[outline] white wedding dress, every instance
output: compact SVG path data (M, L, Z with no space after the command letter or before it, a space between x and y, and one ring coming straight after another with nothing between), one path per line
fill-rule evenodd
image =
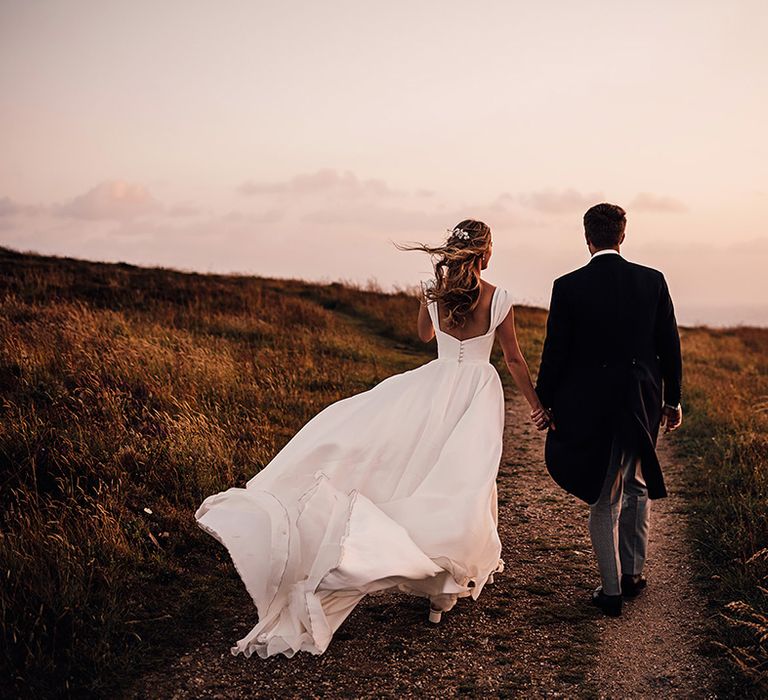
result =
M428 304L437 339L438 357L419 367L384 379L371 389L330 404L308 421L270 462L242 488L232 488L207 498L195 513L198 524L226 547L258 611L258 623L231 651L264 658L281 652L289 657L301 650L320 655L327 647L335 631L366 593L392 588L431 598L432 606L446 611L462 596L478 597L490 575L501 569L501 546L497 531L496 478L501 456L505 409L501 381L489 359L497 328L512 307L511 294L497 287L492 298L490 327L485 334L461 341L440 330L435 302Z

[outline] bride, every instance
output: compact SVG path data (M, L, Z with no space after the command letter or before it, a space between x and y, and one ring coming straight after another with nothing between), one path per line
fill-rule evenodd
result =
M497 527L496 478L501 456L505 409L501 381L488 357L498 336L509 372L537 416L543 413L516 338L511 293L480 278L493 253L490 227L480 221L464 220L454 228L442 246L397 246L402 250L422 250L432 255L435 277L423 288L416 329L423 342L436 337L438 357L419 367L389 377L368 390L330 404L305 424L271 461L243 487L208 496L196 512L197 523L226 547L258 611L258 624L232 648L232 653L293 656L299 650L321 655L342 622L367 593L393 588L430 599L429 621L436 622L463 596L477 597L503 565Z

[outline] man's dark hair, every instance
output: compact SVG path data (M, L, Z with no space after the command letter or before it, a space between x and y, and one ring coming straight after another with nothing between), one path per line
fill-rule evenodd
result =
M626 213L624 209L616 205L607 203L600 203L590 208L585 214L583 219L586 237L596 248L609 248L619 244L626 227Z

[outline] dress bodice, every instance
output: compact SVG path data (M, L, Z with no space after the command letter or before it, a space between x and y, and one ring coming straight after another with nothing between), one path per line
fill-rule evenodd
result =
M460 362L489 362L490 356L493 346L496 328L506 317L512 305L511 294L505 289L497 287L494 291L491 303L490 324L487 332L467 339L461 340L441 330L438 315L437 303L433 301L428 304L428 309L437 340L438 352L438 359L453 360Z

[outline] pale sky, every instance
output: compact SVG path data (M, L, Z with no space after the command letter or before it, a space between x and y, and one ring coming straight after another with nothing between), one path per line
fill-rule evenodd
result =
M0 0L0 246L87 258L324 281L376 279L383 287L414 284L431 271L427 256L396 251L391 241L439 241L461 218L482 218L494 232L494 254L486 278L509 289L519 301L547 304L553 278L587 262L580 217L599 200L620 203L629 212L625 257L665 271L682 323L768 323L768 4L762 0L419 2L269 2L222 0Z

